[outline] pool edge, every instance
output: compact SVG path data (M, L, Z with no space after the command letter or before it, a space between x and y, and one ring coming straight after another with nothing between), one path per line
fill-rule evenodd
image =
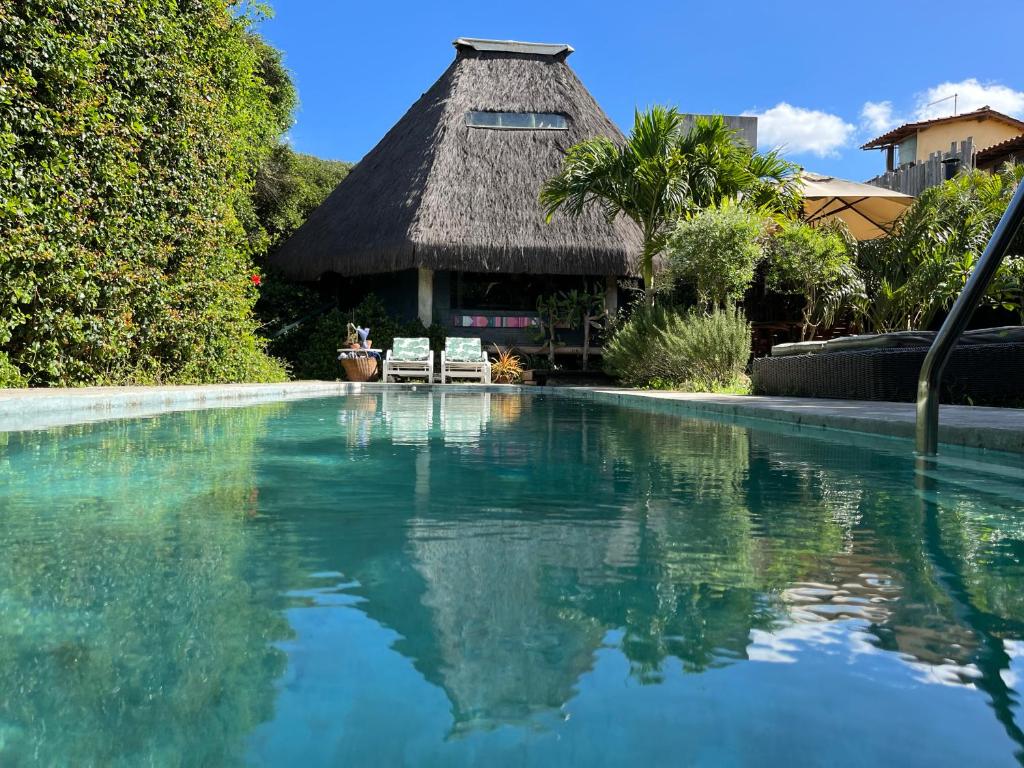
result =
M385 387L545 394L666 411L692 417L719 416L789 424L816 431L853 432L910 441L914 433L914 406L910 403L885 403L797 398L717 395L594 387L533 387L498 385L363 384L350 382L305 381L274 384L236 384L147 387L97 387L89 388L0 390L0 432L35 430L110 419L145 417L176 411L251 405L260 403L377 392ZM971 406L941 406L940 443L949 446L1019 454L1024 452L1024 409L1002 409Z

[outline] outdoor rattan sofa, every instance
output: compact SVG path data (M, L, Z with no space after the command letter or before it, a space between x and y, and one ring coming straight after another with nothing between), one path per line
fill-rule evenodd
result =
M771 356L754 359L752 369L752 386L755 394L885 401L912 401L916 398L917 378L923 361L935 334L928 332L903 332L889 334L845 337L824 342L818 341L774 346ZM943 375L942 398L943 402L1016 403L1024 401L1024 327L1010 326L966 332L953 353Z

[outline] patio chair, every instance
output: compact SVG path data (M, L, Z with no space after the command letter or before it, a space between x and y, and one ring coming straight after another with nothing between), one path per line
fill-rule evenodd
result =
M447 337L445 345L445 349L441 354L441 382L445 383L456 378L461 379L478 380L482 383L491 384L491 365L486 353L482 350L480 338Z
M429 339L422 338L395 338L391 349L387 351L383 368L383 382L390 382L393 377L412 378L425 378L427 383L433 382L434 370L434 354L429 345Z

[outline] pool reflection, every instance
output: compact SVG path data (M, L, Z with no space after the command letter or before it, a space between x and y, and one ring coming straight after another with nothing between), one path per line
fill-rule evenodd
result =
M458 394L431 403L431 414L417 406L420 434L433 424L430 438L417 444L431 456L412 461L410 498L432 500L411 505L386 560L403 561L392 580L363 546L380 521L349 516L344 523L357 549L329 547L324 555L358 585L359 610L399 633L395 645L431 683L442 687L451 705L454 732L525 722L545 712L560 713L610 637L628 662L634 679L641 684L661 682L671 658L693 673L741 662L793 659L779 651L799 636L801 649L846 642L848 654L891 653L922 681L975 684L1007 674L1008 661L994 667L978 662L984 631L965 614L963 599L988 603L994 591L1005 602L1021 572L978 569L977 551L954 561L971 573L977 593L953 599L936 574L919 496L913 488L913 465L900 451L886 452L715 423L578 404L570 416L543 398L517 398L514 419L494 419L496 405L483 395ZM1015 502L952 489L933 513L950 538L978 546L1006 535L991 529L994 508L1013 519ZM390 606L408 603L413 592L418 611L398 614ZM1010 627L1021 614L1016 599L1007 609ZM452 452L468 446L475 451L454 461ZM401 479L390 486L402 498Z
M1017 465L985 461L953 482L943 466L915 467L904 445L818 438L561 399L452 390L426 392L397 391L256 408L200 412L14 437L0 457L6 480L0 497L0 762L58 762L70 753L87 763L159 763L169 754L193 763L404 764L789 763L811 733L830 733L832 764L901 760L995 764L1013 760L1024 740L1015 722L1024 633L1024 528Z

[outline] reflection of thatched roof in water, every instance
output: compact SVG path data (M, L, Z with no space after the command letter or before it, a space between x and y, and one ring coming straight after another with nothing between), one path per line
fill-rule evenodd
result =
M435 666L423 672L443 685L453 704L456 727L495 726L525 720L536 712L557 709L571 698L575 682L589 667L606 629L559 599L567 582L584 580L601 570L603 547L594 546L594 537L603 535L582 526L551 522L514 522L494 518L486 522L461 521L454 532L419 519L409 529L413 555L427 585L423 603L431 609L441 657L432 664L421 658L419 666Z
M594 136L623 137L566 63L567 47L532 53L496 50L477 41L457 41L457 59L271 258L270 262L295 279L315 279L327 272L354 275L422 267L457 270L562 274L626 274L639 252L639 232L632 222L621 217L610 224L596 208L576 218L560 215L546 225L538 197L542 184L559 170L565 150L577 142ZM568 130L505 130L471 127L466 123L468 111L560 113L568 117Z

